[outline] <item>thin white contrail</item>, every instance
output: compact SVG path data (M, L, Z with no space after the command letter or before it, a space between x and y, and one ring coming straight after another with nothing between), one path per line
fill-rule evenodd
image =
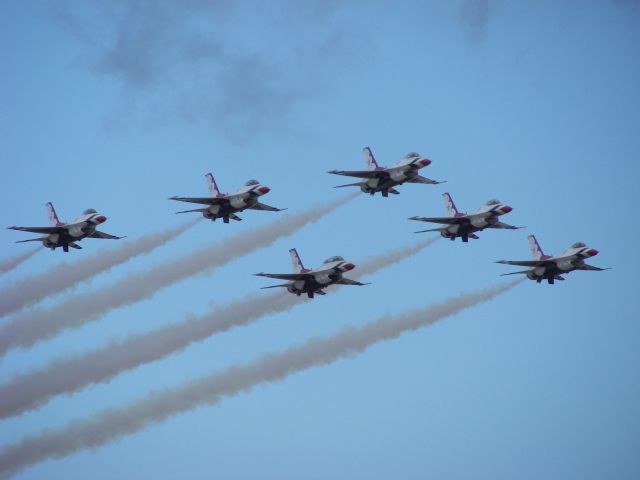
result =
M19 280L3 288L0 292L0 316L7 314L55 294L73 287L79 283L139 255L146 254L170 241L198 222L191 221L164 231L153 233L132 241L124 241L122 245L110 250L102 251L82 260L71 262L65 262L53 266L45 272Z
M229 238L221 242L208 245L183 256L173 258L147 270L133 273L113 284L93 291L69 296L63 301L51 307L35 307L25 312L17 314L0 327L0 357L13 347L28 347L39 341L49 338L66 329L75 328L90 322L114 309L136 303L144 299L152 297L157 291L198 273L202 273L223 265L236 258L271 244L281 237L289 235L308 224L318 220L354 198L357 194L352 194L329 203L294 215L286 215L270 224Z
M397 338L404 332L412 331L458 313L463 310L492 299L521 283L521 279L507 284L491 287L471 293L464 293L438 304L396 315L386 315L370 323L357 327L346 327L330 337L315 337L300 345L282 351L264 355L249 363L228 368L197 379L179 387L153 391L141 400L123 407L106 409L88 419L72 421L67 427L56 430L47 430L8 446L0 451L0 475L9 475L46 459L63 457L87 448L94 448L111 442L175 415L203 405L213 405L223 399L251 389L256 385L280 380L303 370L330 364L340 359L354 355L381 341Z
M24 253L20 255L3 260L0 260L0 274L9 272L14 269L27 260L40 251L40 248L35 248ZM0 308L2 307L2 303L0 300Z
M100 348L77 355L65 357L53 361L41 368L15 377L9 382L0 385L0 418L6 418L38 407L56 395L74 392L89 384L105 382L120 373L163 358L186 348L193 343L236 326L245 325L269 314L286 311L300 303L301 299L287 293L278 292L268 295L254 294L199 316L188 315L181 322L148 332L133 334L122 340L113 341ZM411 256L434 243L438 237L386 252L362 263L354 272L361 276L371 274Z

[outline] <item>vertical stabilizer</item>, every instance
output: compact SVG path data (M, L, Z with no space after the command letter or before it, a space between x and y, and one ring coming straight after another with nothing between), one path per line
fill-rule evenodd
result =
M52 203L48 201L45 205L47 210L49 225L52 226L58 226L62 225L58 217L54 207Z
M294 274L295 273L299 273L303 272L307 270L304 266L295 248L289 250L291 257L292 265Z
M545 256L535 236L533 235L529 235L528 237L529 247L532 255L532 259L534 260L538 260Z
M380 167L379 166L375 159L374 155L369 147L365 147L363 150L364 157L365 159L365 163L368 170L375 170Z
M455 217L459 212L451 196L451 195L447 192L442 195L445 207L446 212L448 216Z
M205 176L210 194L214 197L220 196L220 192L214 177L213 177L212 173L207 173Z

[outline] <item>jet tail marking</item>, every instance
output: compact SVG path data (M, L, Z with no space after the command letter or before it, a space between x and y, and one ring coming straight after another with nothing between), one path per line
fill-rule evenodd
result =
M62 224L59 219L52 202L48 202L45 204L47 211L48 215L49 225L54 227L61 226Z
M207 173L205 176L210 194L214 197L221 195L221 194L214 177L211 173Z
M292 247L289 251L291 258L292 265L294 274L295 273L302 273L308 271L304 266L300 257L296 249Z
M460 213L456 207L456 206L451 196L448 192L447 192L442 195L444 202L446 212L448 216L454 217L458 215Z
M366 146L363 150L364 157L365 159L365 163L368 170L375 170L379 168L379 166L370 148Z

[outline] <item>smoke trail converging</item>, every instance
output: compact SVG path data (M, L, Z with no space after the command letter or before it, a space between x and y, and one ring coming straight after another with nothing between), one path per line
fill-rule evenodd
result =
M25 253L14 257L3 260L0 260L0 274L8 272L14 269L40 251L40 249L36 248ZM3 303L0 300L0 309Z
M50 308L34 308L27 312L16 316L0 328L0 356L15 347L21 346L26 347L53 336L64 329L76 328L97 318L116 308L132 304L153 296L159 290L195 274L204 272L223 265L236 258L271 244L279 238L290 234L310 223L318 220L354 198L357 194L353 194L322 206L280 219L268 225L228 238L222 242L206 246L181 257L174 258L148 270L131 274L114 285L72 296Z
M72 287L81 282L139 255L148 253L173 239L198 222L191 221L175 227L160 232L147 235L133 241L124 241L123 245L111 250L100 252L86 259L71 263L63 262L36 276L27 277L4 288L0 293L0 316L4 315Z
M0 419L19 414L43 404L55 395L77 391L88 384L107 381L118 373L129 370L146 363L158 360L187 347L191 344L233 327L247 324L269 314L286 311L300 303L301 299L287 293L280 292L267 295L254 294L200 316L188 316L184 321L152 331L131 335L123 340L113 341L102 347L79 355L57 359L40 369L17 376L8 383L0 385ZM366 261L357 269L359 276L371 274L413 255L434 243L438 237L390 251Z
M342 358L354 355L381 341L397 338L404 332L415 330L457 313L465 309L490 300L519 284L521 279L510 283L460 295L443 302L395 316L388 315L359 327L346 327L333 336L313 338L302 344L277 353L266 354L247 364L228 368L197 379L180 387L151 392L145 398L128 406L104 410L91 418L72 422L65 428L57 430L46 430L35 436L28 437L0 451L0 474L8 475L46 459L62 457L84 449L98 447L172 416L195 408L202 405L212 405L227 397L246 391L259 384L276 381L306 369L330 364Z

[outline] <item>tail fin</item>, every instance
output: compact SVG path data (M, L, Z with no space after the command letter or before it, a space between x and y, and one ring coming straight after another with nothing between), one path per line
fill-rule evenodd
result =
M289 251L291 258L293 270L294 273L299 273L303 272L307 270L304 266L295 248L289 250Z
M216 197L220 195L220 191L219 190L216 182L212 174L213 173L206 173L205 177L207 181L209 191L212 196Z
M49 224L51 226L58 226L62 225L58 217L54 207L52 203L48 201L45 205L47 209Z
M532 254L532 259L534 260L538 260L545 256L545 255L540 246L537 240L534 235L529 235L528 237L529 247Z
M459 212L450 194L447 192L442 195L444 201L445 209L447 214L452 217L456 216Z
M375 159L374 155L369 147L364 147L363 152L364 156L366 165L368 170L375 170L380 167L379 166Z

